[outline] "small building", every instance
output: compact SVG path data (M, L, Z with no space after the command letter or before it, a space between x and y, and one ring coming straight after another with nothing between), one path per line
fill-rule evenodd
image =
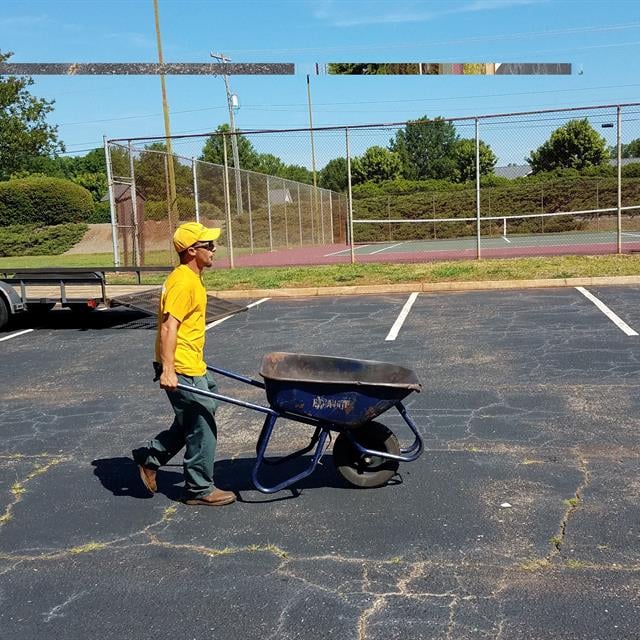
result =
M271 205L286 204L293 204L293 199L289 189L285 188L283 189L269 189L269 195L270 203Z
M131 184L113 184L114 197L116 209L116 223L120 241L120 250L122 251L125 265L131 265L142 266L144 262L145 249L144 232L144 203L146 199L139 189L136 189L136 217L134 221L131 193ZM137 236L139 255L135 256L135 242ZM101 198L102 202L109 201L109 192Z
M515 164L511 164L506 166L494 167L493 173L497 176L504 177L511 180L518 178L528 176L533 172L532 167L528 164L519 165Z

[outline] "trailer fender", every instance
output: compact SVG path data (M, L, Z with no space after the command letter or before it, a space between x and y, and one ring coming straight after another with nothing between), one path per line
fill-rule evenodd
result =
M0 330L6 324L11 316L26 310L21 298L14 288L6 282L0 281Z

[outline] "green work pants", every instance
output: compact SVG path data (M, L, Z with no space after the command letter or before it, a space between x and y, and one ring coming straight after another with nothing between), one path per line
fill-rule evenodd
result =
M214 414L219 403L214 399L178 389L167 393L175 414L175 418L170 428L161 432L149 443L148 454L145 465L154 468L164 465L186 445L183 463L185 482L185 498L204 497L214 489L213 475L215 454L217 439L217 428ZM178 373L178 382L213 392L217 392L217 386L211 374L208 370L204 376L186 376Z

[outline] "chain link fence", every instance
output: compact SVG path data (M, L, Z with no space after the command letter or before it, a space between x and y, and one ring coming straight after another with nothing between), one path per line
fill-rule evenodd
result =
M175 258L171 240L175 228L183 222L195 220L209 226L221 226L220 253L233 266L235 257L312 246L346 245L347 227L347 194L313 184L314 174L303 167L288 168L275 154L262 154L266 168L300 173L305 182L263 172L234 167L231 163L231 135L215 134L211 136L172 140L172 149L197 151L199 157L167 152L167 144L156 141L108 141L105 146L108 168L115 265L169 264ZM207 153L207 140L210 147L221 146L223 158L220 164L202 159Z
M221 254L230 264L309 264L336 261L420 261L441 258L627 252L640 249L640 107L639 103L451 119L420 120L406 123L280 131L229 133L173 137L168 148L165 139L107 141L115 265L168 263L173 257L170 241L173 230L181 221L194 220L223 227Z

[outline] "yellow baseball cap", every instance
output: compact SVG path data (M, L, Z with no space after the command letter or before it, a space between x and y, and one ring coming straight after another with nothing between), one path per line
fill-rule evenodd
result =
M176 229L173 238L173 243L177 252L180 253L197 242L203 242L214 241L218 239L221 233L221 228L208 228L201 224L196 222L189 222L181 225Z

